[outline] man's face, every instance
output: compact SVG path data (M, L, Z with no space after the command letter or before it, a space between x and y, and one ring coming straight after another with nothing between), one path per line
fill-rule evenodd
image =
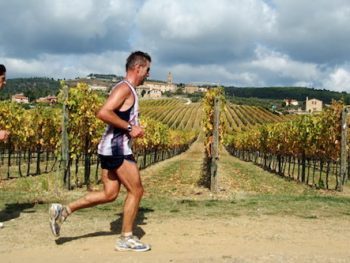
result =
M140 84L141 86L148 77L149 77L150 67L150 62L148 62L144 65L140 66L140 72L139 70L140 76Z
M0 75L0 89L1 89L5 86L6 82L6 73L2 74L4 75Z

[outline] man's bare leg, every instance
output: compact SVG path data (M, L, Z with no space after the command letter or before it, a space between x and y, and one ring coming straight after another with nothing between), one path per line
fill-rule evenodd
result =
M114 201L117 197L119 193L120 189L120 184L119 180L113 171L110 171L103 169L101 178L103 183L103 190L101 191L91 192L79 199L68 204L67 207L70 213L83 208L91 207L96 205Z
M139 170L136 163L124 160L123 164L116 170L118 178L121 184L123 184L127 190L127 196L124 204L123 215L122 234L128 233L132 233L133 226L138 210L140 201L142 197L143 193L143 187L141 181Z
M138 168L136 164L130 161L124 160L123 164L116 171L121 184L123 184L127 190L127 196L124 205L122 229L122 234L120 238L116 241L115 249L119 251L147 251L151 249L150 245L143 243L135 236L132 233L134 223L138 210L140 201L142 197L143 193L143 188Z
M60 229L62 224L69 215L73 212L79 209L90 207L100 204L110 202L116 199L119 193L120 187L120 182L116 175L113 171L102 170L102 181L105 188L101 191L88 193L87 195L71 203L67 206L63 206L62 204L51 204L49 210L49 214L50 224L51 230L54 236L58 237L60 234Z

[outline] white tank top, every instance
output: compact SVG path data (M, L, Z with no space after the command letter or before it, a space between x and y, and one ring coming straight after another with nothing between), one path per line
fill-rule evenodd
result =
M98 146L98 154L108 156L128 155L132 154L132 141L128 131L123 129L117 128L109 124L106 129ZM138 97L134 87L126 80L122 80L114 86L112 90L116 89L120 85L123 83L127 84L132 92L134 97L134 103L128 110L124 111L115 110L114 112L122 119L128 122L132 125L139 125L138 118L139 112Z

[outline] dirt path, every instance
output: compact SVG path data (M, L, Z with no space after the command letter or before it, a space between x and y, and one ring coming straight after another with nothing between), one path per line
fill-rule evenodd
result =
M74 214L63 226L60 238L56 239L52 236L48 226L47 205L42 205L38 208L30 208L22 211L18 218L5 222L5 227L0 230L0 263L6 263L75 262L79 263L100 262L106 263L111 262L221 262L247 263L254 262L302 262L341 263L350 262L350 251L349 247L350 233L350 221L345 217L302 218L294 216L242 215L233 217L221 216L205 218L192 215L168 217L158 213L147 213L142 221L137 227L135 232L143 241L152 244L152 251L144 253L116 252L113 246L120 231L120 219L115 220L117 214L105 212L102 216L95 217L96 213L83 212ZM202 146L197 142L188 152L173 159L151 167L143 172L146 187L151 188L153 184L159 184L159 191L169 194L167 189L162 187L162 182L153 175L165 170L174 169L173 181L183 186L187 183L191 186L176 189L169 193L188 197L210 198L211 193L193 184L200 177L196 171L200 170L201 164L200 159ZM237 182L224 178L225 184L242 190L242 186L237 187ZM229 156L224 155L222 159L225 164L220 168L225 170L230 161ZM186 183L187 173L195 180ZM190 162L193 168L189 170L185 162Z
M4 228L0 230L0 254L1 262L76 262L205 262L306 262L349 262L350 256L348 245L350 238L350 224L349 220L321 219L304 219L289 217L275 217L271 216L253 217L240 217L220 219L183 218L162 220L150 218L137 230L145 235L141 239L152 244L152 251L145 253L116 252L112 249L117 235L110 232L110 220L87 220L80 216L72 218L62 229L62 237L56 240L52 237L47 224L47 216L45 212L39 214L25 214L16 220L8 222Z

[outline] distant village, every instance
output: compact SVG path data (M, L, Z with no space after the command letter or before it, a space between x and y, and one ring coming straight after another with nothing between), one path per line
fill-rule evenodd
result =
M173 83L173 78L170 71L167 77L167 81L162 81L146 80L143 85L138 86L136 90L139 96L144 99L155 99L163 97L166 92L173 93L181 89L182 93L189 94L198 93L205 93L208 89L205 87L201 87L197 85L185 84L180 87L176 84ZM111 89L116 82L121 79L114 75L108 75L90 74L85 78L78 78L74 80L67 80L68 85L73 86L79 82L83 82L87 83L92 90L97 90L107 92ZM12 96L11 100L18 103L22 103L26 104L30 102L28 97L24 96L23 92ZM41 103L46 103L53 104L57 102L57 97L53 95L48 96L40 98L35 101Z
M164 94L175 93L180 89L182 93L186 94L203 93L207 92L207 87L191 84L184 84L178 85L173 82L173 77L171 72L168 72L167 81L163 81L147 80L141 85L136 88L137 94L143 99L158 99L164 97ZM107 92L112 88L115 83L121 79L114 75L89 74L86 78L79 78L72 80L68 80L67 83L72 86L79 82L86 82L92 90L97 90ZM290 114L307 114L321 112L323 108L323 101L314 98L310 99L306 96L305 105L299 105L304 104L294 99L284 99L283 104L287 108L286 112ZM18 103L22 103L26 104L30 103L29 98L22 93L12 95L11 100ZM57 97L51 94L50 96L37 98L36 103L53 104L57 103Z
M323 108L323 102L320 100L313 98L314 99L309 99L307 96L306 98L304 110L301 106L297 100L291 99L286 99L285 98L284 103L286 107L291 107L291 109L287 110L288 113L293 114L304 114L321 112Z
M182 93L192 94L198 92L205 93L207 90L207 88L195 85L189 84L184 84L184 86L179 87L177 84L173 83L173 77L171 72L169 72L167 77L167 81L162 81L146 80L143 85L136 87L136 91L141 98L148 99L154 99L161 98L166 92L175 93L178 89L182 89ZM99 80L104 80L97 75L90 74L87 78L90 83L90 88L94 90L98 90L107 91L112 87L103 84L102 82L99 82ZM112 78L112 82L113 84L119 80L116 78Z

